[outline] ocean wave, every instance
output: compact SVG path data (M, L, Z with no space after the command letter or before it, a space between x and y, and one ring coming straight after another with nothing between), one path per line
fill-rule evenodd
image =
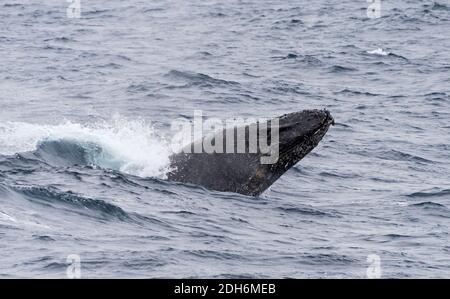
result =
M407 58L401 55L396 54L392 52L387 51L382 48L376 48L378 49L371 50L364 52L367 53L369 55L380 56L384 57L397 58L405 61L409 61Z
M7 3L3 4L3 7L23 7L23 4L13 3Z
M11 155L18 153L33 152L33 157L55 166L86 165L92 165L107 169L111 169L142 177L155 177L164 178L169 165L169 157L171 152L167 143L157 135L153 127L148 123L142 120L128 120L115 116L111 122L100 122L88 125L69 122L59 125L43 125L15 122L0 123L0 154ZM30 155L22 155L24 159L30 158Z
M385 151L377 155L377 157L381 158L381 159L397 161L410 161L420 163L434 163L434 162L425 158L415 155L396 150L388 150L390 151Z
M117 218L121 220L127 220L132 218L124 210L117 206L98 199L94 199L82 196L69 191L67 192L62 192L51 186L12 186L11 189L18 193L27 197L34 201L38 200L44 202L65 204L85 210L85 209L98 212L103 218Z
M310 95L310 93L305 86L299 83L295 83L283 81L272 81L267 83L267 87L264 87L264 90L275 94L287 94L306 95Z
M374 50L367 51L368 54L383 56L386 56L390 54L390 52L387 52L382 49L382 48L378 48Z
M350 89L346 88L342 90L334 93L339 94L350 94L354 95L371 96L381 96L382 94L377 93L373 93L365 91L351 90L353 89Z
M335 65L329 68L329 69L331 73L351 72L357 71L357 69L352 67L343 66L339 65Z
M46 42L51 42L49 41L58 42L74 42L75 40L73 38L69 37L62 36L62 37L47 38L43 40Z
M340 218L341 216L337 214L335 213L337 212L327 212L319 210L314 208L308 207L298 207L292 206L294 207L278 207L278 211L279 210L283 212L299 214L305 215L316 216L329 217Z
M450 11L450 6L445 4L434 1L432 4L426 4L425 3L424 8L434 10Z
M312 55L302 55L294 53L289 53L285 56L277 56L273 57L274 59L279 60L290 60L302 64L306 66L319 66L323 64L323 62L318 58Z
M274 22L273 23L271 27L272 30L288 30L293 29L298 27L302 27L304 26L304 22L301 20L297 18L291 18L293 19L288 19L278 20Z
M429 209L447 209L448 211L448 208L444 205L437 203L429 201L425 202L423 202L412 204L409 206L415 207L419 207Z
M172 70L166 74L166 77L181 80L187 82L189 86L194 86L207 87L225 85L239 85L239 82L231 81L220 79L215 78L205 74L187 71Z
M419 198L438 197L450 197L450 189L431 189L433 190L416 192L406 195L409 197L414 198Z
M450 210L446 205L432 201L423 201L425 202L420 202L408 205L410 206L408 207L419 209L428 214L432 216L444 218L450 218Z
M204 259L225 260L231 260L236 259L243 260L245 259L242 255L225 251L204 250L186 250L185 253L192 256Z
M358 262L358 260L349 256L333 253L326 254L320 253L318 254L306 254L302 256L306 260L302 263L313 265L326 265L332 263L330 264L339 265L347 265Z

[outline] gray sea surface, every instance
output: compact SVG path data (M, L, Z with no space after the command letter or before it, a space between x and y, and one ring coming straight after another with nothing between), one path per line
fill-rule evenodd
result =
M291 0L229 0L81 1L81 18L69 18L66 0L0 0L0 277L65 278L79 256L82 278L364 278L374 273L383 278L450 278L450 1L381 1L380 17L370 18L367 14L369 3L364 0L295 1ZM176 117L193 118L193 110L202 110L206 117L268 117L311 108L328 109L337 121L317 148L258 198L165 181L172 135L171 124ZM90 157L89 163L77 163L85 154ZM74 145L69 153L63 148L67 143Z

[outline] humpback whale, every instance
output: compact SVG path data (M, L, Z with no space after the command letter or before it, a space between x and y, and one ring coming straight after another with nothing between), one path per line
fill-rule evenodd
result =
M178 153L174 154L170 157L171 169L167 176L169 180L203 186L208 189L226 192L232 192L252 196L258 196L269 187L289 169L302 159L315 148L327 132L330 126L334 124L334 119L327 110L305 110L284 115L267 121L263 127L261 123L250 124L243 127L245 134L235 134L239 127L226 128L210 138L211 143L224 145L231 140L226 136L232 136L233 151L197 152L191 150L204 144L204 140L195 141ZM259 145L261 142L261 138L264 134L270 142L270 151L263 151L261 146L255 150L251 143L251 132L257 131ZM274 148L277 152L276 159L263 159L269 155ZM276 124L276 136L274 136L273 124ZM240 152L238 146L243 145ZM261 126L265 131L261 132Z

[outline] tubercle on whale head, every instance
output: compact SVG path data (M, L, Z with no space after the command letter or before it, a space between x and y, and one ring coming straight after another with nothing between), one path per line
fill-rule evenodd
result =
M233 152L210 153L204 152L197 153L193 152L176 154L171 157L171 165L175 170L167 174L169 180L200 185L212 190L234 192L252 196L258 196L274 183L279 177L316 147L335 120L327 110L304 110L304 111L292 113L258 124L259 129L267 130L267 137L257 141L261 147L260 140L264 145L264 151L259 148L258 152L249 153L250 143L249 135L245 133L243 139L238 139L237 134L230 134L235 137L232 149L236 149L238 142L243 140L246 148L245 153ZM226 139L228 135L224 130L223 134L214 135L214 138L223 138L224 144L230 140ZM244 127L246 132L250 133L250 127L255 128L256 123ZM273 162L263 163L261 158L268 158ZM193 142L186 148L191 149L195 147ZM272 144L276 145L275 155L272 150ZM235 132L236 128L232 128L229 132ZM278 130L273 130L274 126ZM265 146L270 144L269 148Z
M276 118L277 134L273 139L271 135L273 131L269 129L267 133L270 137L272 146L276 146L276 150L280 157L283 155L294 155L293 151L297 148L301 147L303 152L307 153L314 148L327 132L329 127L335 123L334 119L328 110L303 110L303 111L286 114ZM302 155L297 159L297 163L304 155ZM302 154L298 150L296 154ZM274 123L272 119L270 123ZM294 157L290 157L295 161Z
M319 134L322 138L331 125L334 125L334 119L328 110L304 110L302 111L283 115L279 119L279 132L280 152L284 149L305 141L306 138L310 138Z
M286 114L280 117L279 116L280 139L285 142L291 142L293 138L294 140L307 135L311 135L311 133L328 126L334 125L335 121L328 110L303 110L303 111Z
M238 192L254 196L258 196L274 183L283 174L302 159L316 147L328 131L329 127L336 123L328 110L304 110L303 111L286 114L278 118L279 125L278 158L275 163L265 165L261 164L257 168L254 176L250 178L245 187L244 192Z

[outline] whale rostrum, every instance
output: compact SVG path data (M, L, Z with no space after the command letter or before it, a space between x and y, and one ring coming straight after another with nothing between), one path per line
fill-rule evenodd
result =
M168 180L199 185L208 189L227 192L233 192L253 196L260 195L288 170L314 149L322 139L335 120L327 110L304 110L304 111L286 114L263 123L259 122L241 127L227 128L203 139L192 143L178 153L170 156L171 170L168 174Z

